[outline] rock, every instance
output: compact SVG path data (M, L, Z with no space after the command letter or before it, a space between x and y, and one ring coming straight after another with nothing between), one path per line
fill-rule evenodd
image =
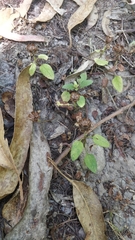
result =
M106 190L101 182L97 187L98 188L98 192L99 196L102 196L106 191Z
M132 148L135 149L135 134L133 134L130 140Z
M127 161L127 165L130 172L134 175L135 171L135 159L133 159L129 154L126 159Z
M133 196L133 193L132 193L128 191L127 190L124 194L124 198L126 199L130 199L131 200Z

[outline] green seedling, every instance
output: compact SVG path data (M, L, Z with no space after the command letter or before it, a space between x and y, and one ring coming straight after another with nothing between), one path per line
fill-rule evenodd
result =
M115 76L112 81L112 84L115 89L120 93L123 91L123 81L121 77L122 76Z
M120 93L123 91L123 78L122 80L121 76L115 76L112 80L112 84L114 89ZM104 67L108 65L109 63L107 60L102 57L102 54L101 54L99 58L94 58L94 62L99 66ZM106 49L106 47L103 49L99 50L95 50L95 52L99 53L104 53ZM135 41L133 41L130 46L131 48L135 43Z
M108 61L104 60L106 59L99 58L95 58L94 60L96 64L100 66L104 66L108 65Z
M73 142L71 149L71 157L72 161L73 161L77 160L80 155L83 151L84 147L83 143L80 141L77 140ZM93 154L89 154L87 153L84 158L84 162L88 169L90 170L94 173L98 172L97 171L97 162L95 156ZM106 139L100 135L99 134L95 134L92 138L94 143L99 146L101 146L107 148L111 145L110 144L107 139Z
M92 84L93 82L93 80L87 79L87 73L85 72L81 74L80 73L80 78L77 78L77 80L73 82L75 83L70 83L64 84L62 88L68 91L64 91L61 95L62 100L65 102L69 102L70 100L70 95L71 97L70 91L78 91ZM78 106L82 108L83 107L85 106L85 100L84 96L80 95L80 98L76 101L78 102L76 102Z
M40 71L43 75L44 76L49 79L52 80L54 79L54 72L51 66L50 65L45 63L45 64L40 65L39 68ZM46 61L48 60L48 56L44 54L39 54L37 58L34 59L33 63L31 63L31 65L29 69L29 72L30 76L33 76L36 71L37 67L38 67L37 64L38 60L41 59Z

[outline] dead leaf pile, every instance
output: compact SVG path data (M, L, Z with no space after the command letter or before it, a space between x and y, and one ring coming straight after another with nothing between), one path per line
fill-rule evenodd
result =
M15 9L7 7L8 8L2 8L0 11L0 35L11 40L24 42L27 41L31 41L44 42L45 40L46 39L42 36L30 35L22 35L15 33L11 32L15 27L14 22L15 18L19 23L19 18L21 17L25 17L28 12L32 2L32 0L24 0L20 5L19 7ZM87 30L91 28L91 27L95 25L98 18L97 10L95 6L95 4L97 0L74 0L79 6L78 8L73 14L70 18L68 22L68 26L67 26L69 34L70 46L71 48L72 42L71 35L71 31L74 27L82 22L89 16ZM44 6L44 7L38 17L32 19L29 21L34 23L39 22L46 22L50 20L54 17L56 13L63 15L66 11L67 10L61 8L62 4L63 4L63 0L47 0Z

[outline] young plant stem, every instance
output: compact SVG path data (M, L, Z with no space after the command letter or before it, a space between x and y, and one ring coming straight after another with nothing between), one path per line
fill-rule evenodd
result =
M95 124L86 132L82 134L73 141L60 155L56 160L55 163L57 166L61 161L70 151L72 145L74 141L78 140L82 140L84 138L90 133L98 127L107 121L115 117L120 114L121 114L126 110L134 106L135 104L135 100L133 101L129 104L116 111L108 116L101 120Z

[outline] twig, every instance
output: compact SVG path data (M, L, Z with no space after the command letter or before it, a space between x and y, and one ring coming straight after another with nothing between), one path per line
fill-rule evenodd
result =
M135 29L125 29L121 30L116 30L116 33L124 33L122 32L130 33L135 32Z
M98 122L91 127L91 129L81 135L74 140L70 145L70 147L68 147L62 152L60 156L56 159L55 164L58 165L61 161L69 152L73 142L76 140L81 140L85 137L95 129L107 121L115 117L120 114L121 114L126 110L134 106L135 104L135 100L132 102L126 106L125 106L111 114Z

